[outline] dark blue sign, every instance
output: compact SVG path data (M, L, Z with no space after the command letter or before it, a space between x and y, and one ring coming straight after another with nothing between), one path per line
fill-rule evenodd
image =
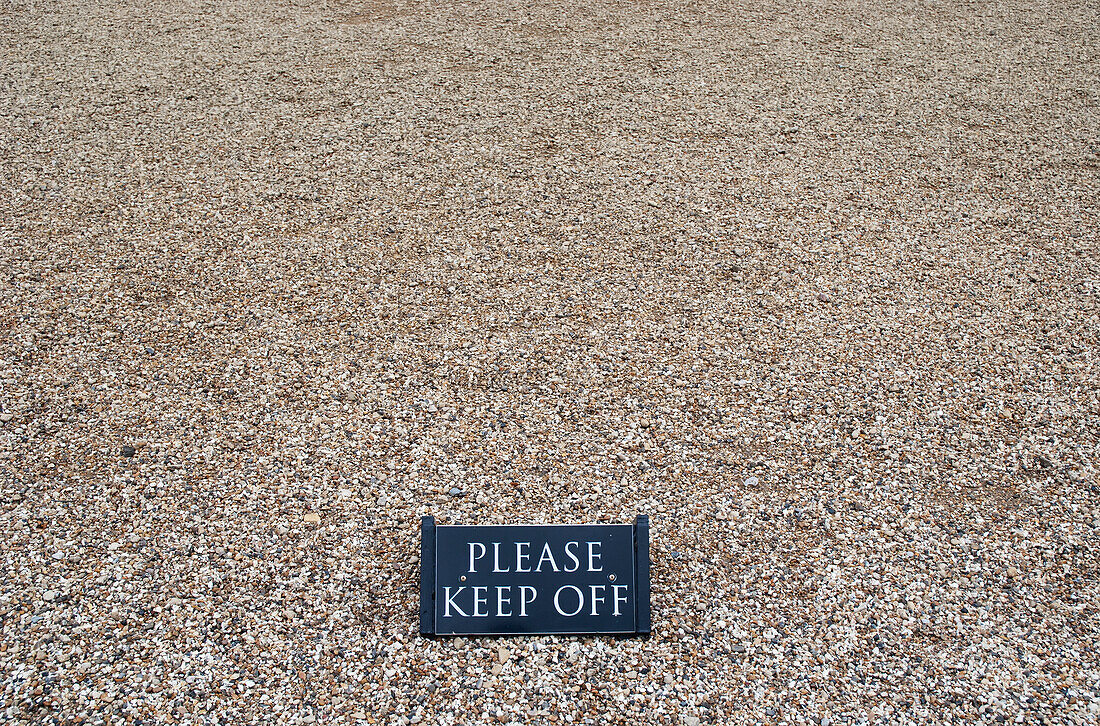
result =
M642 515L633 524L593 525L536 525L436 526L433 516L422 517L420 629L424 635L578 634L595 633L622 634L646 634L650 633L648 517Z

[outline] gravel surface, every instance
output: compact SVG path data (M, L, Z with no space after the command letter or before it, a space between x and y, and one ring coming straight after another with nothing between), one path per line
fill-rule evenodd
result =
M0 719L9 723L658 723L1096 723L1100 716L1100 480L1099 37L1096 2L540 2L149 2L5 0L0 16ZM429 640L416 635L419 514L447 523L631 521L639 511L653 516L653 637L648 640L554 637Z

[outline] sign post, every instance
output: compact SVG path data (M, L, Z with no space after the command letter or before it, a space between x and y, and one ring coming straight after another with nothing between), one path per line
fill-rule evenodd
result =
M433 516L421 517L420 633L426 635L583 634L650 634L649 519L640 514L633 524L587 525L436 525Z

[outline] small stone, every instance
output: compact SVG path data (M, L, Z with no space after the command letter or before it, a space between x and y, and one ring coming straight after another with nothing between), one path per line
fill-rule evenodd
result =
M493 675L498 675L503 671L503 666L499 663L493 665L490 670Z
M1008 577L1013 578L1017 577L1019 573L1018 569L1014 566L1010 566L1006 569L1006 573Z
M58 598L60 593L55 590L49 590L44 593L43 598L46 602L54 602Z
M832 302L832 297L826 293L822 292L823 293L818 293L816 297L818 301L824 303L828 303Z
M510 652L507 648L501 647L497 651L497 658L500 663L505 663L510 658Z
M700 726L700 718L696 716L684 716L684 726Z
M320 517L318 513L310 512L305 514L303 518L306 523L310 523L315 524L320 523Z
M759 485L759 478L755 476L750 476L745 479L745 485L748 487L755 487Z
M124 445L121 449L121 454L123 457L130 458L136 455L136 450L134 446L128 445Z
M14 415L10 413L4 413L0 415L0 422L10 422L14 417Z
M464 493L463 490L457 487L452 487L448 493L452 496L456 497L463 496Z

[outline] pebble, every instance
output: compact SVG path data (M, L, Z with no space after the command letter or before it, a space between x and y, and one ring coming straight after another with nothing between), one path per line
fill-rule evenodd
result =
M756 3L236 3L222 13L196 3L20 3L4 14L0 199L0 533L4 566L0 602L0 719L6 723L569 723L708 724L1095 723L1100 712L1095 635L1098 440L1095 53L1087 5L924 3L919 10L846 2L777 8ZM441 523L624 522L652 514L652 637L553 636L421 638L417 632L419 516L432 513Z

